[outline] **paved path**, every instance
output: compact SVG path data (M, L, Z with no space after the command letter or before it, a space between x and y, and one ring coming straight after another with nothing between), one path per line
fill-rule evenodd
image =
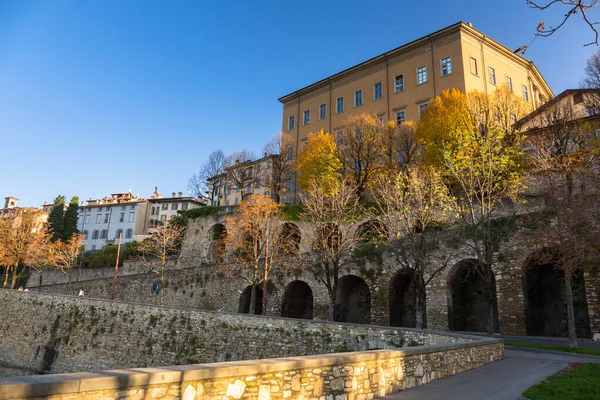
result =
M519 336L510 336L498 335L495 337L505 340L514 341L527 344L539 344L561 346L569 346L568 338L554 337L541 337ZM591 349L600 350L600 341L595 342L589 339L578 339L578 345L579 347Z
M567 367L570 362L593 362L588 358L580 358L576 356L526 352L515 350L505 350L505 359L488 364L480 368L447 378L435 381L420 387L399 392L383 398L391 400L501 400L519 400L523 391L550 376ZM596 362L600 363L600 356Z

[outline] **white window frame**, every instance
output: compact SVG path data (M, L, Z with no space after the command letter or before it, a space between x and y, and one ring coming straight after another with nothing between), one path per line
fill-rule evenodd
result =
M303 111L303 126L310 124L310 109Z
M522 95L524 100L528 102L529 102L529 96L528 89L526 85L522 85Z
M135 212L129 212L128 222L134 222L135 218Z
M447 56L449 57L445 57L440 60L441 66L441 76L443 77L452 74L453 70L452 61L452 56ZM449 61L446 64L446 73L444 69L445 66L444 61L447 60Z
M474 57L470 56L470 61L469 59L470 66L470 70L471 74L476 75L474 76L479 76L478 71L478 66L477 59ZM472 70L474 69L475 71Z
M381 80L380 82L375 83L373 86L373 97L374 101L377 100L378 100L383 98L383 88ZM378 92L377 88L379 87L379 97L377 97Z
M513 89L512 78L508 76L506 76L506 85L510 92L513 93Z
M422 113L428 109L428 103L423 103L418 105L418 114L420 120L420 118Z
M394 92L396 93L404 91L405 85L404 79L404 75L403 74L399 74L394 77ZM400 80L400 85L398 83Z
M327 114L327 105L328 104L324 103L320 105L319 106L319 120L322 120L326 118Z
M489 80L490 84L496 86L497 82L496 78L496 74L495 70L492 66L488 66Z
M354 92L354 107L358 107L363 105L364 104L363 97L363 93L362 89L360 89ZM360 104L358 104L358 100L360 96Z
M295 116L293 115L288 117L288 131L293 131L295 128Z
M344 103L344 97L342 96L343 97L338 97L336 100L336 114L343 113L344 111L345 104ZM340 103L341 105L341 111L340 108Z
M417 85L421 85L424 84L428 82L427 73L427 66L425 65L421 65L423 66L417 67ZM424 79L421 82L421 77L422 75Z
M401 123L407 122L406 121L406 114L405 110L400 110L396 112L396 120L395 120L397 125L399 125ZM402 120L399 124L398 120L400 116L402 116Z

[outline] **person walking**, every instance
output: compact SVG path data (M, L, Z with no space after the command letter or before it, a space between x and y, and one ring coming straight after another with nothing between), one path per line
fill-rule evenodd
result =
M85 295L84 291L82 291L84 290L80 288L78 296L80 297L84 297Z

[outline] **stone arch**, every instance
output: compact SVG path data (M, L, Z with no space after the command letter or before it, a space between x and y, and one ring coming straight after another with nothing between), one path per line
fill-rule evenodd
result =
M284 253L289 255L298 254L300 250L301 237L301 233L300 228L296 225L292 223L287 222L282 225L281 230L279 236L280 244L281 248Z
M248 285L241 293L240 296L238 312L245 314L249 314L251 299L251 293L252 285ZM263 291L260 286L256 286L256 298L254 312L255 315L262 315L262 301Z
M208 231L208 241L207 258L211 261L215 262L219 260L223 253L224 248L222 243L219 242L219 240L225 238L227 234L227 230L225 226L221 223L217 223L212 226Z
M390 326L405 327L416 327L416 303L415 278L413 270L403 270L395 274L390 283L389 298L389 306ZM426 302L423 298L423 327L426 328Z
M312 290L306 282L299 280L297 280L290 283L286 286L283 298L282 309L281 313L282 317L305 319L313 319L313 295Z
M334 310L334 320L340 322L344 322L366 324L370 324L371 318L371 300L370 289L363 279L354 275L347 275L339 278L336 299L336 304Z
M564 271L555 267L555 261L549 260L537 253L526 261L523 277L523 285L525 300L526 331L527 335L538 336L568 336L567 310L565 286L565 275ZM591 333L583 272L577 271L572 278L573 304L574 308L576 332L578 337L590 337Z
M448 317L449 329L457 331L487 332L487 320L486 285L485 280L477 266L480 263L474 259L466 259L457 263L448 276ZM498 310L495 278L492 270L486 266L484 272L490 274L491 280L489 288L494 300L494 331L499 332L499 327Z
M369 220L357 226L354 236L355 240L360 243L366 243L370 242L386 240L388 235L386 227L379 221L375 220Z

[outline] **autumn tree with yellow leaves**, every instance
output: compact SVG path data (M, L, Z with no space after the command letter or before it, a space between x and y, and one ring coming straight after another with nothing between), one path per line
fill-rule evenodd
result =
M303 190L306 191L310 188L311 183L318 181L322 190L326 193L331 193L336 191L339 187L342 175L341 172L342 164L337 155L337 147L334 139L329 133L322 131L309 134L307 143L303 150L299 154L296 166L297 170L300 174L298 181Z
M496 261L498 244L512 234L500 224L511 219L506 216L513 214L513 209L506 205L508 201L517 202L522 191L525 174L522 149L523 135L516 131L508 121L517 121L528 109L521 104L522 100L513 95L505 88L500 88L490 95L477 92L465 94L455 89L445 91L431 102L427 111L422 115L417 132L417 138L425 148L425 159L429 164L441 169L449 184L453 186L455 194L451 210L458 215L464 244L472 249L478 262L473 264L473 273L479 274L485 283L485 298L487 306L487 332L491 337L494 332L494 304L495 300L493 267Z

